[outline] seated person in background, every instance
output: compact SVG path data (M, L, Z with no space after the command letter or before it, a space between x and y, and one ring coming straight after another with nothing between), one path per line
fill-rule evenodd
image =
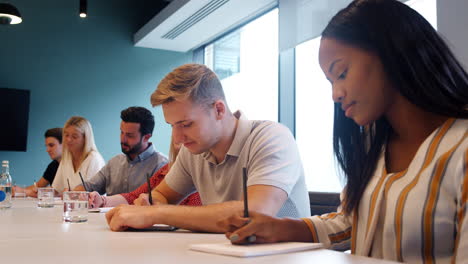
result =
M115 231L124 230L129 227L144 228L157 224L165 224L191 230L214 232L225 232L217 224L224 216L243 207L243 168L247 168L249 206L253 211L257 211L273 216L305 217L310 215L308 192L306 188L303 169L296 143L289 129L275 122L269 121L250 121L240 112L232 113L228 107L220 81L212 70L203 65L195 64L187 64L177 68L162 80L151 98L152 106L162 105L165 121L172 126L172 135L175 144L183 144L178 157L163 181L151 192L155 206L139 206L121 205L108 212L106 216L110 228ZM199 192L203 206L192 207L176 205L187 196L195 191ZM147 204L147 200L141 199L139 204Z
M95 175L106 163L98 151L94 140L93 131L90 122L85 118L78 116L72 116L65 124L63 130L63 152L62 159L59 166L52 186L60 195L66 188L68 191L68 183L72 189L81 183L79 172L85 180Z
M45 142L46 150L52 160L49 164L42 177L37 181L35 185L31 185L25 188L15 187L15 192L24 192L28 196L33 197L37 197L37 188L42 187L46 187L52 184L54 180L60 161L62 157L62 128L51 128L46 131L44 135L45 137Z
M246 237L255 234L258 243L288 241L320 242L331 248L343 250L350 249L353 254L407 263L468 263L468 219L466 215L468 189L468 75L441 37L421 15L400 1L392 0L360 0L353 2L334 16L323 32L319 50L319 63L325 75L332 85L332 92L335 105L333 146L335 155L347 182L343 193L342 210L337 213L300 219L274 218L270 216L253 212L249 219L240 217L241 212L220 224L233 229L226 234L233 243L244 243Z
M89 196L89 204L90 208L107 207L114 207L121 204L133 204L134 200L138 198L140 194L148 192L148 187L146 182L133 191L129 193L123 193L115 195L109 196L102 196L95 192L91 192ZM151 177L150 182L150 188L153 189L158 185L159 185L166 175L173 163L174 163L180 149L180 144L175 144L171 141L170 151L169 156L170 158L170 162L162 167ZM180 205L201 205L200 197L199 197L198 193L193 193L180 203Z
M154 127L154 118L152 114L148 109L141 107L130 107L121 111L120 138L121 149L124 154L120 154L114 157L93 177L85 181L86 190L91 191L95 191L101 194L113 195L123 193L127 193L134 190L144 183L146 183L146 179L147 175L152 175L168 162L167 158L159 152L156 151L153 145L149 140L152 135ZM85 189L82 184L74 188L75 191L84 191Z

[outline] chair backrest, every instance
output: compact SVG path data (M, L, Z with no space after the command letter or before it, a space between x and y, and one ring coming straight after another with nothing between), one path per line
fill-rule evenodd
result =
M310 207L311 211L311 215L320 215L332 212L336 212L337 208L340 204L340 194L338 193L322 192L309 192Z

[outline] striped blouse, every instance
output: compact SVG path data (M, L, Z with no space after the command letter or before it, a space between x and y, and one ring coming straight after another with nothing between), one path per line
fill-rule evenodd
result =
M334 249L350 249L353 254L368 256L409 263L468 263L468 217L465 217L468 195L468 120L451 118L438 128L423 142L409 166L405 171L387 174L385 168L384 153L380 158L376 170L365 191L359 205L358 212L346 217L342 212L304 218L312 234L314 241L323 243Z

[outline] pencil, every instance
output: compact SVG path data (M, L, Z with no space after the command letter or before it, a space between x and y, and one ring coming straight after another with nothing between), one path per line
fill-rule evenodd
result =
M85 190L86 191L88 191L86 187L85 183L81 174L81 172L79 172L79 174L83 187Z
M150 178L149 174L146 175L148 190L148 196L149 196L148 198L150 205L153 205L152 195L151 191Z

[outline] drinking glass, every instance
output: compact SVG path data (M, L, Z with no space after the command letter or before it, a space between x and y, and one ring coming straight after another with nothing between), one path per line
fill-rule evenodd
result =
M63 193L64 210L63 215L63 220L66 222L70 222L74 223L85 222L87 221L88 213L88 201L89 193L84 191L68 191Z
M47 208L55 207L54 206L54 188L50 187L45 187L41 188L38 188L38 207Z

